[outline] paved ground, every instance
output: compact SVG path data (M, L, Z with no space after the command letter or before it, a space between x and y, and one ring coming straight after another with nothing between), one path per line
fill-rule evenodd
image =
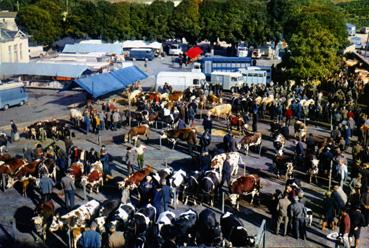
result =
M247 158L243 156L248 171L258 173L262 178L264 185L261 198L262 202L261 206L256 208L250 205L248 201L243 201L239 213L231 208L226 200L226 209L235 213L242 219L250 235L255 235L263 219L267 220L266 247L332 247L334 244L326 239L326 233L320 232L320 221L318 211L321 200L327 184L325 180L321 180L318 185L302 184L307 201L307 206L315 210L313 225L308 228L308 238L306 242L296 240L289 236L287 237L273 235L274 228L271 224L271 218L268 209L271 194L277 189L284 190L284 181L277 179L274 174L271 161L272 149L272 142L265 137L261 157L251 152ZM43 119L68 115L68 105L83 102L86 96L80 92L67 92L59 93L55 91L39 90L30 90L30 103L26 106L12 108L6 112L0 111L0 126L7 125L11 119L22 125L21 123ZM0 247L11 247L11 243L5 241L13 239L33 243L35 236L30 233L30 220L35 203L39 198L37 193L29 194L27 198L21 197L17 189L10 189L0 193ZM193 166L184 144L180 144L172 151L164 141L162 148L158 145L158 133L154 129L148 142L142 141L148 146L145 155L145 163L154 165L157 170L167 164L175 168L182 168L186 170L194 170ZM113 177L121 178L126 175L126 168L120 161L127 144L123 144L121 135L127 131L122 129L115 132L105 130L102 134L102 143L106 145L109 153L114 157L113 165ZM150 77L142 83L148 88L153 85L155 74L161 70L172 70L169 58L167 57L163 61L155 60L149 63L147 71ZM86 136L78 132L74 143L85 149L98 148L97 137L92 134ZM99 195L92 193L88 197L97 199L101 201L108 198L120 196L120 192L112 185L107 185ZM28 140L21 139L21 141L10 145L9 149L12 154L20 153L24 146L35 147L35 142ZM47 243L48 247L63 247L61 240L51 237ZM368 229L362 231L363 240L361 247L369 247L369 236ZM327 130L311 126L309 130L316 135L327 135ZM63 203L63 199L59 196L60 191L55 188L54 200L59 208ZM177 211L191 207L199 211L208 206L184 206L180 204ZM259 123L259 128L264 134L268 134L268 125ZM83 203L82 192L78 189L77 204ZM212 147L221 141L223 137L214 137ZM215 204L215 210L219 212L221 208L219 201ZM298 169L297 176L304 177L304 172ZM286 149L291 149L292 144L288 141ZM144 69L142 62L134 62ZM66 239L61 232L58 236L62 239ZM219 123L219 127L225 127L224 123ZM244 173L241 168L239 174ZM42 246L38 242L36 246ZM23 247L20 245L12 247Z

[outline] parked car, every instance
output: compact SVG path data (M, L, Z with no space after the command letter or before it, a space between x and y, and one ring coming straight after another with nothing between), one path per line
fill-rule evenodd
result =
M7 83L9 84L4 84L0 85L0 109L6 110L10 107L12 106L19 105L21 106L25 104L28 100L28 96L25 90L23 83Z

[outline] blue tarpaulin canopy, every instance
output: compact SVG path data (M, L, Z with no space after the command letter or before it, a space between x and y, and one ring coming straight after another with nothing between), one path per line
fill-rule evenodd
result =
M78 85L85 90L95 98L112 93L125 88L136 81L141 80L147 78L147 74L134 65L129 67L123 68L118 70L107 73L93 75L93 76L82 78L80 78L74 81Z

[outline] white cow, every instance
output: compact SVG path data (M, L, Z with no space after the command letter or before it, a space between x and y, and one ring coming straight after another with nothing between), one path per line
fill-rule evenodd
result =
M223 153L215 156L214 157L211 161L211 168L215 169L219 169L220 175L222 172L223 164L227 157L228 155L229 157L229 162L232 167L232 171L231 175L237 175L239 166L239 164L243 164L242 158L238 152L231 152L227 153Z

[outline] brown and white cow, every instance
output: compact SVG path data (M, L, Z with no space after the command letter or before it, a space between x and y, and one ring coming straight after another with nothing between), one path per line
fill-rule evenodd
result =
M251 200L250 204L252 204L254 200L255 195L259 196L260 193L261 183L259 176L254 174L250 174L248 175L242 176L232 181L229 186L230 198L231 203L234 207L235 205L238 211L239 209L239 199L241 195L247 195L251 194Z
M214 116L219 117L223 117L225 120L231 113L232 109L232 105L230 104L223 104L216 106L209 110L209 113Z
M297 139L302 141L306 140L307 132L307 128L305 124L301 121L297 120L294 125L295 137Z
M168 101L177 102L178 102L182 100L184 95L183 92L179 91L174 91L174 92L170 94L168 99L170 100Z
M149 165L143 170L137 171L132 174L123 181L122 182L118 182L118 187L121 188L127 188L132 189L138 187L139 185L144 179L147 176L153 171L153 169L151 165Z
M254 133L247 132L245 136L240 140L238 144L238 148L239 150L242 148L246 150L246 155L248 155L249 149L252 146L259 146L259 155L260 157L262 146L262 134L258 132Z
M224 161L228 158L226 157L229 156L229 162L232 168L232 170L231 175L233 176L237 175L238 171L240 158L241 158L239 153L237 152L228 152L230 153L225 153L219 154L213 157L213 158L211 161L211 168L214 169L219 169L220 174L221 176Z
M103 185L103 166L101 162L102 161L97 161L91 165L92 168L90 172L87 176L82 176L81 183L82 184L86 186L87 190L91 191L90 192L94 191L97 193L99 193L99 187Z
M150 129L148 124L144 124L139 126L131 128L127 134L127 140L126 140L125 136L126 136L125 134L124 137L125 142L128 141L128 142L133 140L134 142L134 144L136 144L139 136L145 136L147 140L149 137L149 133Z
M55 212L55 207L52 200L47 201L39 203L36 207L34 211L34 212L36 216L32 218L32 219L34 223L36 232L42 237L43 241L45 241L48 227L50 226Z
M188 143L190 155L192 152L192 148L197 142L197 138L196 129L192 128L185 128L183 129L177 129L165 130L163 134L160 137L160 145L162 139L167 139L173 143L173 145L172 149L174 149L177 141L179 139Z

